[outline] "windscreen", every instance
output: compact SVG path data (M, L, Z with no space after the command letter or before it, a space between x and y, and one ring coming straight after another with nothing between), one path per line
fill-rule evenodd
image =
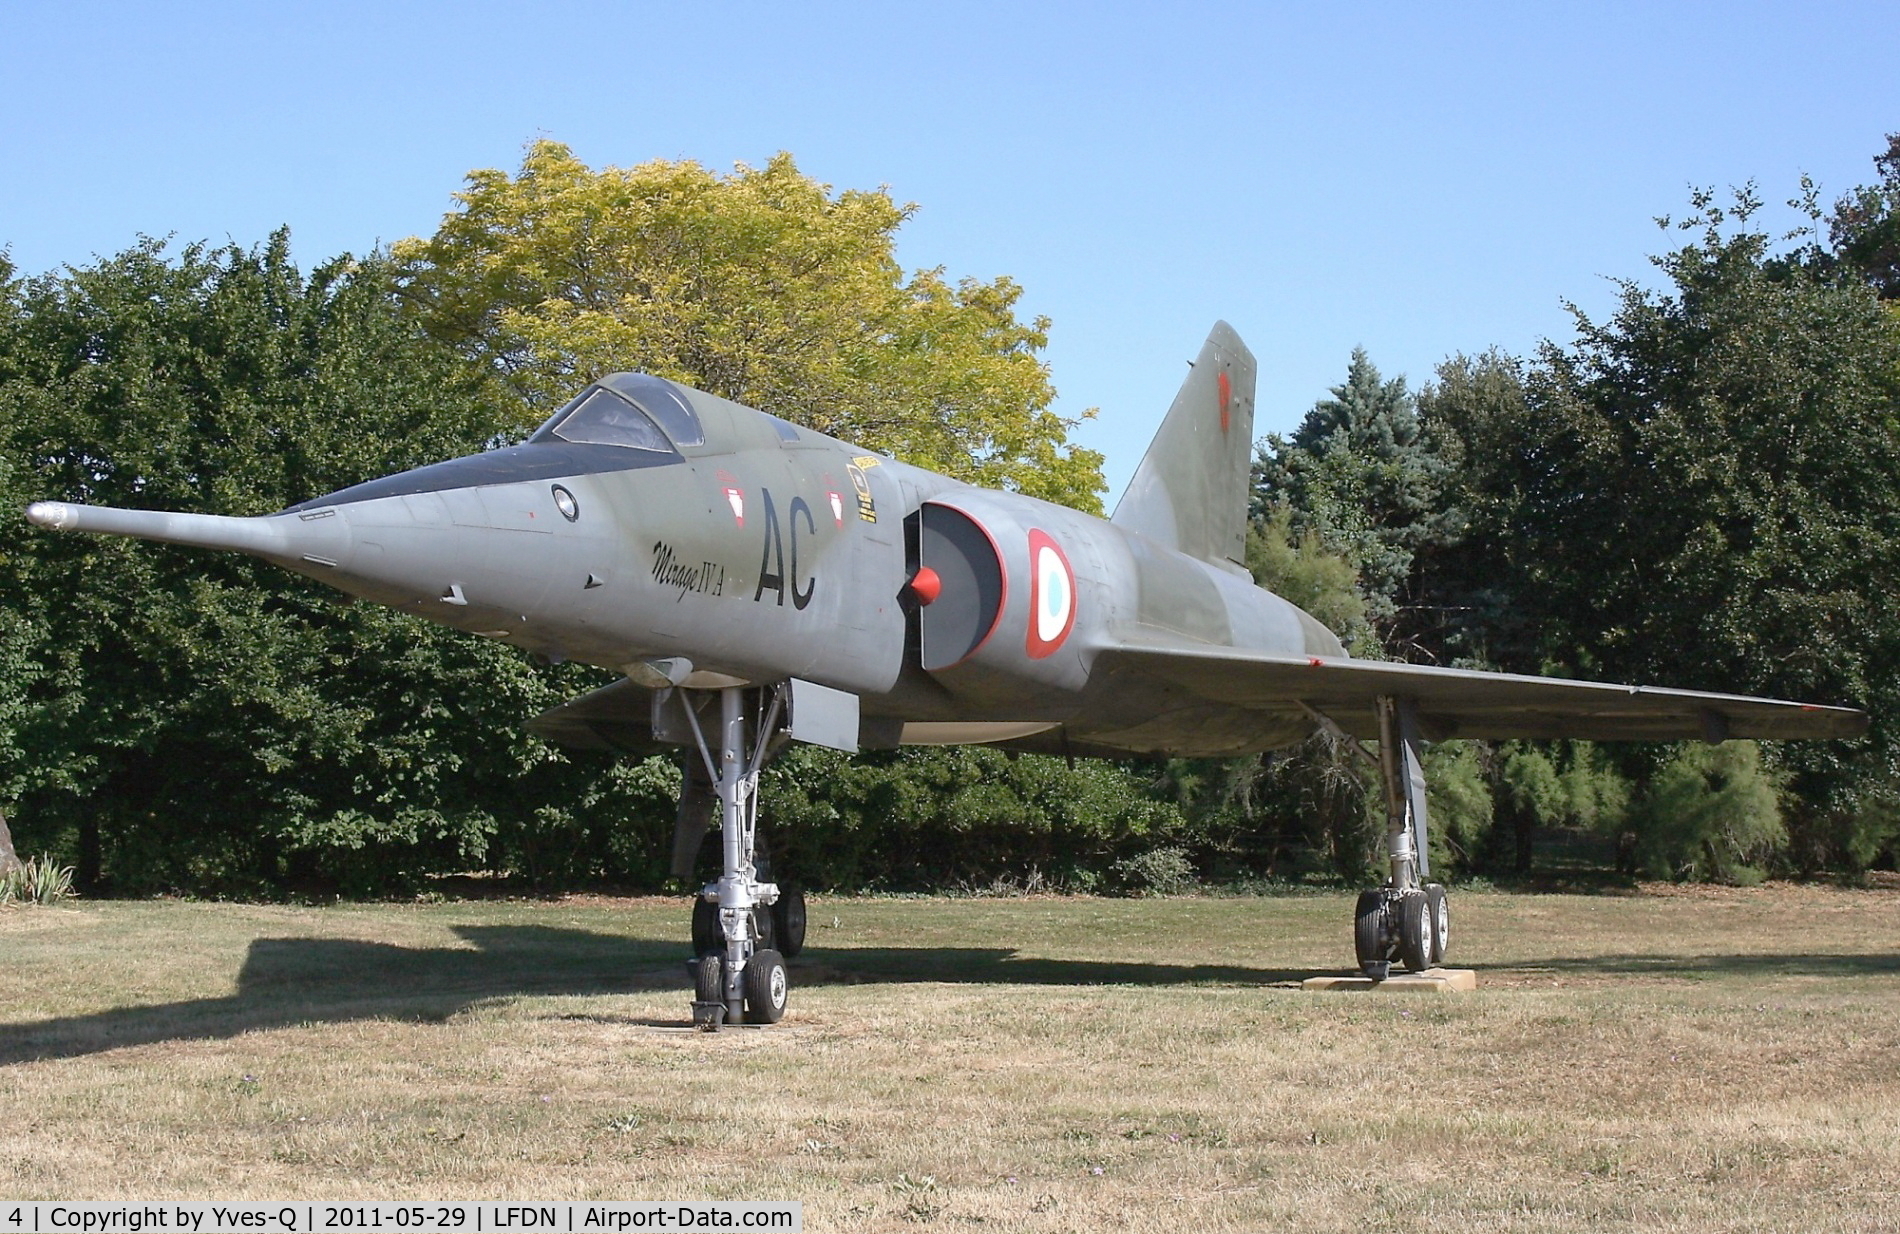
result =
M646 374L634 373L615 373L601 379L601 384L633 402L658 423L675 446L697 446L703 444L704 433L697 415L678 387L669 381Z
M596 387L582 394L535 435L535 440L557 439L573 443L599 444L671 453L674 447L652 419L632 403L609 390Z

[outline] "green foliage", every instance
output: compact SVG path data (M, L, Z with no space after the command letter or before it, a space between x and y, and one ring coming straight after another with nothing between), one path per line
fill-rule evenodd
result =
M1198 883L1195 867L1187 850L1177 845L1165 845L1118 861L1111 869L1117 884L1125 893L1140 896L1164 896L1184 894L1195 889Z
M1482 868L1495 813L1493 789L1487 778L1480 746L1471 742L1446 742L1430 747L1423 760L1428 789L1429 857L1434 874L1446 880Z
M543 140L530 145L517 175L477 170L433 238L395 245L410 296L432 332L504 375L523 425L551 411L588 380L621 368L653 372L974 483L1006 488L1100 512L1100 453L1067 444L1068 423L1049 410L1054 394L1038 352L1046 345L1048 321L1017 321L1018 286L1010 280L949 282L940 268L905 276L895 258L895 232L914 210L881 190L837 192L800 173L788 153L722 177L689 160L592 171L560 143Z
M1394 653L1403 649L1412 633L1401 612L1412 604L1414 563L1419 550L1453 535L1458 518L1440 502L1448 467L1423 427L1403 377L1384 380L1363 349L1354 349L1345 382L1313 407L1291 439L1270 434L1258 456L1255 476L1257 513L1265 514L1280 505L1290 509L1295 532L1315 532L1326 549L1345 556L1357 567L1359 590L1369 618L1384 646Z
M1358 589L1358 574L1349 558L1326 549L1317 530L1310 528L1296 535L1293 529L1292 507L1278 505L1250 521L1246 542L1246 562L1256 583L1301 608L1333 632L1354 655L1378 655L1379 648L1366 614L1366 602Z
M1749 883L1760 881L1764 865L1786 840L1775 777L1766 767L1756 742L1734 741L1714 746L1687 744L1660 767L1634 809L1641 867L1652 877Z
M1060 759L1032 755L1012 756L986 746L914 748L852 757L812 747L793 747L768 767L761 781L761 802L782 860L812 887L912 889L990 882L997 877L1039 871L1061 886L1101 873L1123 856L1164 843L1184 831L1185 819L1174 805L1151 798L1133 772L1116 763L1081 759L1072 768Z
M93 266L14 285L0 356L0 442L10 546L0 558L0 713L0 775L23 839L64 853L89 888L247 892L287 886L367 891L408 886L430 871L481 866L509 823L544 801L582 797L581 779L560 755L520 731L521 721L587 683L573 670L538 672L513 651L454 634L372 605L341 605L333 592L248 558L136 542L28 532L18 513L28 497L251 515L374 476L482 448L508 421L464 364L404 318L385 263L344 258L301 277L281 233L259 250L187 248L174 256L152 241Z
M1873 160L1882 177L1877 185L1863 186L1840 199L1829 221L1829 233L1835 254L1846 268L1867 282L1885 301L1900 301L1900 133L1888 135L1888 148Z
M1828 867L1863 873L1884 858L1891 864L1893 854L1900 849L1900 803L1893 785L1870 782L1832 811L1795 811L1788 862L1797 871L1810 874Z
M36 858L30 858L11 869L0 873L0 905L19 903L49 906L63 901L73 894L74 869L70 866L58 864L50 856L42 855Z
M1511 741L1505 745L1500 774L1501 803L1514 812L1524 813L1541 822L1552 823L1565 819L1568 804L1563 780L1542 745Z
M1765 756L1792 777L1791 841L1801 866L1847 862L1842 818L1894 782L1900 682L1887 668L1900 656L1900 617L1886 601L1900 583L1900 325L1864 283L1833 277L1834 265L1810 248L1782 254L1753 222L1760 204L1746 191L1728 208L1698 193L1692 243L1653 260L1667 281L1662 291L1626 282L1617 312L1603 323L1578 315L1578 338L1568 349L1548 345L1528 368L1495 356L1448 363L1424 407L1428 426L1458 463L1453 492L1469 519L1463 544L1446 562L1474 632L1464 643L1507 668L1867 705L1876 721L1866 741L1789 744Z
M1458 534L1426 547L1418 580L1420 624L1442 658L1477 667L1509 665L1528 672L1540 667L1542 619L1532 597L1520 596L1521 579L1509 571L1516 543L1514 523L1525 472L1536 473L1538 444L1519 435L1527 417L1523 362L1493 349L1476 356L1457 355L1442 363L1417 398L1422 428L1449 466L1441 499L1458 513Z
M1383 823L1382 802L1375 779L1341 738L1323 730L1268 763L1260 790L1269 810L1281 819L1279 831L1286 858L1266 871L1271 874L1296 876L1324 872L1350 884L1381 878Z

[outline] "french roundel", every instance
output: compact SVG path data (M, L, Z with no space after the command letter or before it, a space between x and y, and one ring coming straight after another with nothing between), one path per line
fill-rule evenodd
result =
M1076 587L1073 571L1062 549L1050 536L1036 528L1028 531L1030 563L1030 611L1026 642L1027 656L1036 659L1048 657L1060 648L1073 628L1076 608Z

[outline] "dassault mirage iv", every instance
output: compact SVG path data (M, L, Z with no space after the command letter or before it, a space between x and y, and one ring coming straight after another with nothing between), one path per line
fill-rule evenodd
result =
M1354 660L1321 623L1253 582L1242 562L1253 437L1255 359L1226 324L1216 324L1110 521L1016 494L975 488L658 377L618 372L589 385L523 443L359 484L268 516L241 518L36 502L27 516L40 527L124 535L253 554L368 600L550 657L606 666L621 679L533 719L533 731L563 744L625 751L683 746L687 765L674 842L675 873L685 878L712 821L720 824L723 873L698 893L693 920L696 1023L779 1020L788 999L784 954L796 954L804 934L802 894L771 879L759 840L756 791L761 768L790 740L850 751L903 744L990 743L1017 750L1096 756L1235 756L1289 745L1323 725L1376 744L1387 813L1388 881L1360 896L1354 924L1357 961L1376 978L1395 960L1421 971L1445 955L1451 919L1443 888L1429 878L1421 742L1454 738L1723 739L1850 737L1867 725L1859 710L1727 695Z

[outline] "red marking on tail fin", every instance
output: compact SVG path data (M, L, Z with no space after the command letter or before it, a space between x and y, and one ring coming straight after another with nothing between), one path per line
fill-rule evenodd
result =
M1231 399L1232 394L1230 378L1224 369L1217 376L1220 422L1223 433L1229 431Z

